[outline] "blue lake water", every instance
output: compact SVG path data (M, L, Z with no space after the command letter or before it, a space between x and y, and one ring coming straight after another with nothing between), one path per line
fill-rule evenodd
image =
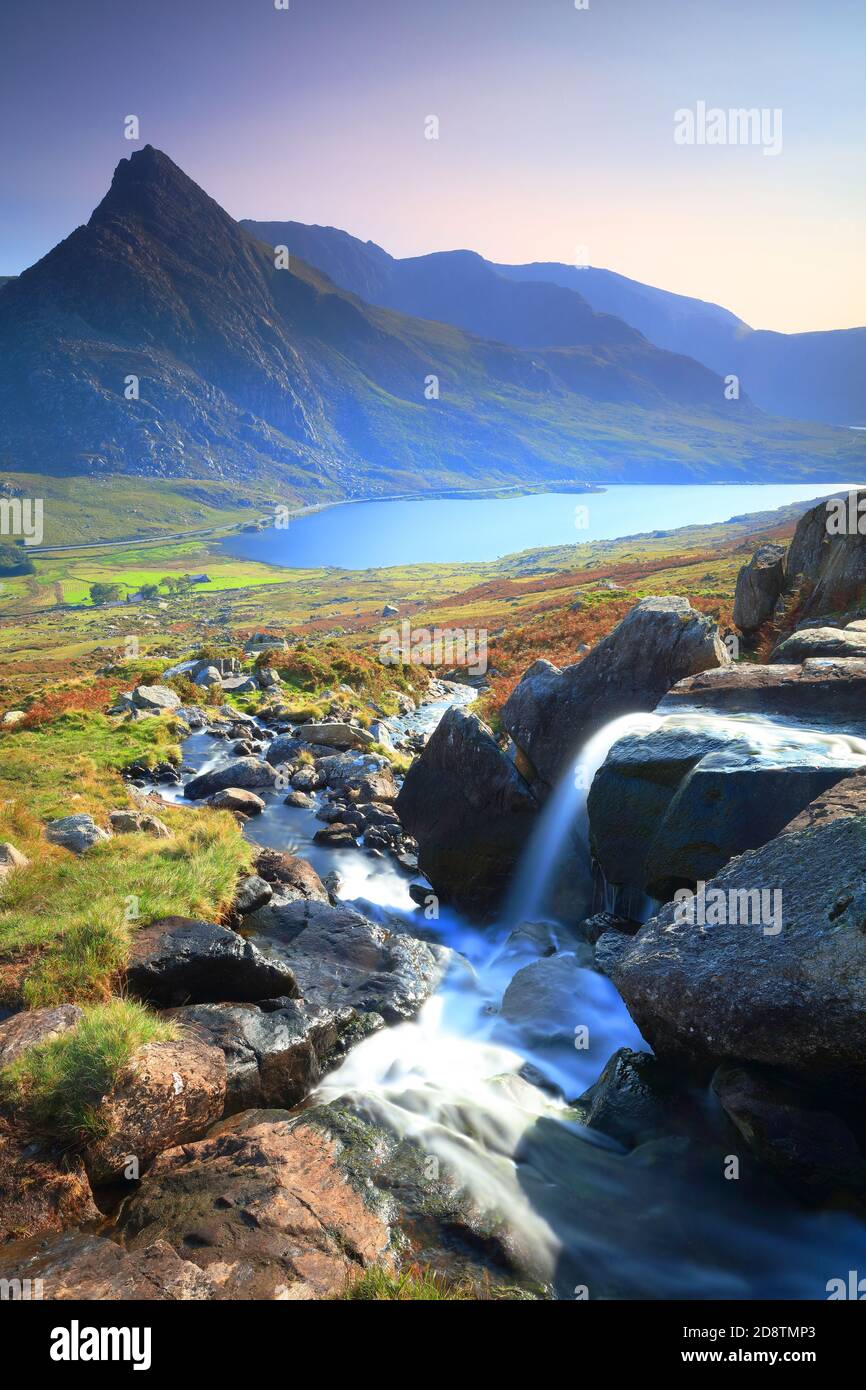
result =
M291 519L287 527L228 537L221 543L231 555L289 568L333 567L359 569L419 563L448 563L490 560L526 549L619 537L694 524L726 521L733 517L829 495L850 485L814 482L810 484L773 484L689 486L618 485L598 494L546 493L504 498L399 500L344 504Z

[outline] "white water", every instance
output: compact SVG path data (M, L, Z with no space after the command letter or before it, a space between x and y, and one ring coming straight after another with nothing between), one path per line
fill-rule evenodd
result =
M512 931L513 921L533 919L542 909L561 856L576 843L588 871L586 796L593 777L617 738L663 728L711 731L776 762L803 756L852 766L866 760L866 740L811 732L753 719L680 714L624 716L590 739L556 792L518 870L508 924L480 931L447 914L434 925L436 939L454 950L454 968L414 1021L383 1030L355 1047L339 1069L327 1076L312 1098L317 1104L341 1100L419 1146L434 1179L442 1173L468 1192L502 1227L525 1268L567 1298L577 1284L588 1284L591 1297L821 1297L827 1279L866 1260L863 1226L843 1213L806 1214L773 1190L750 1195L743 1184L720 1184L717 1171L684 1166L680 1140L660 1141L628 1152L600 1133L584 1128L569 1103L585 1092L617 1048L646 1049L611 981L591 969L576 965L567 1001L543 999L544 1027L510 1023L502 1013L502 998L518 971L552 949L559 955L586 951L563 926L549 925L548 941ZM311 845L317 823L310 812L285 807L267 793L268 810L248 827L257 842L291 847L307 856L322 873L335 866L343 876L342 898L408 909L407 876L389 861L369 860L356 850L333 852ZM216 765L210 739L197 735L186 747ZM590 1046L582 1051L573 1045L575 1025L588 1027Z

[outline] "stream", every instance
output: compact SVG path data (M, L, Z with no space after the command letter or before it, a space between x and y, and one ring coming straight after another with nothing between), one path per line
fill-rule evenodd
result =
M545 895L567 841L588 857L585 807L587 788L613 742L624 733L655 729L665 716L640 715L614 721L591 740L545 810L520 864L502 924L479 930L443 909L438 921L425 922L407 892L413 876L392 859L313 844L315 809L286 807L281 792L261 792L267 809L244 828L250 841L301 855L323 876L337 871L340 897L371 917L405 914L422 935L455 951L454 966L413 1021L386 1028L361 1042L312 1094L312 1104L347 1099L354 1108L399 1135L411 1137L485 1209L500 1218L521 1264L560 1298L825 1299L827 1281L866 1265L866 1226L846 1210L809 1211L757 1171L730 1182L723 1175L723 1157L737 1148L711 1091L696 1089L692 1098L717 1144L696 1154L685 1140L672 1135L627 1149L583 1123L572 1103L595 1082L609 1057L620 1047L649 1052L611 981L586 964L588 947L555 921L544 921ZM732 725L779 758L806 739L821 743L824 757L866 762L866 742L704 714L665 717ZM570 956L567 995L545 995L515 1022L502 1013L502 999L519 969L554 951ZM469 703L477 693L467 687L388 724L404 733L432 730L450 703ZM205 733L193 733L183 745L184 763L198 772L227 760L228 749ZM154 788L164 799L181 800L183 787ZM588 1045L576 1045L577 1028L587 1029Z

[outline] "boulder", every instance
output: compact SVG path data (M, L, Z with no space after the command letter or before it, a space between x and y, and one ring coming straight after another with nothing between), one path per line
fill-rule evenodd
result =
M265 754L267 761L274 767L288 766L293 764L298 758L301 752L309 750L310 746L302 739L293 733L286 733L277 736L269 745Z
M213 666L206 666L193 676L193 681L196 686L207 688L223 685L223 679L219 670Z
M754 726L696 721L692 728L673 718L662 722L654 732L626 736L613 744L590 789L587 803L592 851L608 883L636 894L647 893L663 902L678 888L709 879L733 856L766 843L817 796L864 762L846 745L803 735L798 748L790 733Z
M260 815L265 809L266 802L253 792L235 787L228 787L216 793L208 799L207 803L212 809L232 811L246 818Z
M249 875L239 880L232 906L233 910L237 915L242 917L266 904L273 896L273 889L271 885L257 875Z
M789 831L729 863L705 889L704 905L718 905L706 925L688 920L686 903L669 903L638 932L617 955L609 972L642 1034L660 1057L680 1058L707 1069L727 1059L783 1068L791 1077L817 1085L862 1086L866 1078L866 948L866 898L861 872L866 850L866 819L843 817L806 829ZM762 905L755 896L762 891L767 895Z
M335 1011L351 1007L361 1013L378 1013L390 1023L411 1018L440 981L450 953L404 934L394 934L348 907L333 907L319 901L303 900L287 902L275 901L246 918L245 928L270 958L291 970L306 1006Z
M754 1153L800 1196L824 1199L836 1192L852 1192L861 1196L866 1190L866 1158L846 1120L831 1110L821 1097L794 1085L782 1075L759 1067L728 1063L718 1068L712 1079L713 1091L738 1133Z
M259 687L257 680L251 676L235 676L224 679L222 683L223 691L227 694L232 694L236 695L255 692Z
M440 899L471 916L483 919L494 914L509 884L517 862L532 831L538 811L536 798L512 762L501 752L490 730L476 717L453 706L446 711L422 753L411 765L394 807L404 828L418 841L418 862Z
M168 826L156 816L140 811L119 810L109 813L109 823L114 834L137 833L143 833L151 835L157 838L171 838L171 832Z
M315 744L341 749L365 748L374 743L374 738L366 729L340 721L320 723L307 723L303 725L304 740L310 744Z
M57 1232L100 1219L82 1161L74 1154L61 1152L53 1146L30 1142L15 1131L11 1124L0 1116L0 1245L8 1241L25 1239L40 1233Z
M211 1301L214 1296L214 1288L198 1266L182 1258L165 1242L159 1241L130 1252L112 1240L88 1234L74 1233L59 1236L47 1241L37 1237L0 1249L0 1279L39 1281L44 1299L94 1302L111 1301Z
M76 854L83 853L94 845L109 839L109 835L97 825L92 816L81 813L53 820L47 824L44 831L46 838L52 843L67 849Z
M588 738L612 719L630 712L651 711L666 692L679 681L698 672L727 665L731 661L713 620L695 611L684 597L645 598L579 662L562 670L542 660L533 664L518 683L502 710L502 723L544 788L554 787Z
M254 1111L236 1117L213 1136L163 1153L123 1210L121 1221L126 1241L133 1254L157 1241L166 1242L190 1257L207 1275L221 1300L338 1298L346 1284L368 1265L379 1263L389 1247L388 1223L373 1212L347 1180L337 1162L337 1143L318 1128L265 1117Z
M136 708L140 709L160 711L165 710L177 710L181 705L181 701L179 696L169 688L161 685L149 686L140 685L133 690L131 699Z
M294 997L298 989L291 971L278 961L264 958L254 945L231 930L213 923L169 916L142 927L133 935L126 977L129 990L139 997L155 1004L166 1006L192 1002L252 1001L283 995Z
M759 547L748 564L741 568L737 578L733 611L733 622L746 635L750 636L772 617L784 585L785 575L785 547L774 543L768 543Z
M866 582L866 535L859 531L858 505L866 494L856 489L844 499L845 513L839 533L837 521L841 501L823 500L803 515L797 525L787 556L787 585L791 591L797 590L804 596L800 611L802 618L841 611L859 602Z
M368 1014L363 1020L353 1009L333 1010L312 1008L291 999L283 999L276 1008L244 1004L212 1004L192 1005L172 1010L170 1015L183 1026L183 1031L223 1050L227 1069L226 1115L258 1106L293 1107L300 1104L351 1043L383 1022Z
M301 857L269 848L261 849L255 859L255 868L258 875L274 888L281 901L301 899L328 903L329 899L327 891L321 879L313 867Z
M394 803L398 794L398 788L391 769L386 767L376 772L348 780L344 789L347 799L361 803Z
M518 1025L525 1035L542 1042L554 1039L566 1040L573 1046L576 1026L580 1010L578 1002L584 978L582 972L592 965L592 948L585 944L579 953L563 953L541 958L523 967L515 973L504 994L501 1009L502 1016L509 1022Z
M277 777L276 769L269 763L254 757L244 757L231 760L221 766L200 774L190 780L184 788L184 795L189 799L199 799L212 796L217 792L231 788L246 790L273 787Z
M866 661L853 659L838 660L815 658L801 664L783 665L736 664L709 671L681 681L667 694L657 707L660 714L709 709L721 713L742 713L781 717L787 721L814 728L842 728L847 732L866 733Z
M0 1022L0 1070L10 1064L28 1048L48 1041L77 1026L83 1017L82 1009L72 1004L62 1004L54 1006L22 1011Z
M708 1129L708 1121L705 1092L678 1068L670 1066L649 1053L620 1048L610 1057L597 1081L575 1102L587 1127L601 1131L628 1149L671 1135L691 1135Z
M771 663L789 665L803 662L811 658L849 658L866 659L866 633L849 627L844 629L828 626L823 626L796 631L777 645L771 655Z
M121 1176L133 1156L141 1169L163 1150L198 1139L223 1112L226 1094L226 1065L223 1050L188 1037L173 1041L149 1043L138 1048L99 1105L98 1116L102 1137L91 1140L84 1148L82 1156L92 1182L105 1182Z
M15 869L28 867L30 860L10 842L0 842L0 885L5 876Z

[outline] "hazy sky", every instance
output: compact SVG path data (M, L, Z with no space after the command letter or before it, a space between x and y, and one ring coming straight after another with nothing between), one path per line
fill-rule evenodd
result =
M276 11L273 0L0 0L0 274L19 272L88 217L119 160L147 141L164 150L236 217L287 218L340 226L401 256L468 246L498 261L575 260L584 246L590 262L662 287L722 303L756 327L793 331L866 324L866 82L866 6L862 0L593 0L582 11L570 0L289 0L289 10ZM773 157L755 145L677 145L673 112L701 101L710 107L782 109L782 150ZM140 144L123 139L123 118L140 117ZM440 139L425 140L425 117L439 118Z

